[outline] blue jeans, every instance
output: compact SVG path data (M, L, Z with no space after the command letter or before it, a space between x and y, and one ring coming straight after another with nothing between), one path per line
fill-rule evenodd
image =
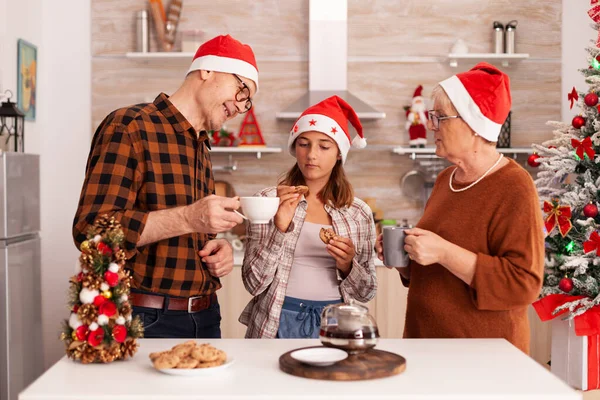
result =
M342 302L342 300L332 301L316 301L299 299L286 296L281 310L279 327L277 334L277 338L318 338L321 321L321 314L325 306Z
M189 313L186 311L177 311L133 306L133 316L139 315L143 323L144 329L144 338L221 338L220 322L221 320L220 307L217 301L207 309L194 313Z

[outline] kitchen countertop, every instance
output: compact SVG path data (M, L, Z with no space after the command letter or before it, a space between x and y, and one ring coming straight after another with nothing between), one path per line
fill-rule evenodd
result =
M503 339L381 339L377 348L401 354L407 361L406 371L393 377L363 381L341 382L314 380L292 376L279 371L278 357L289 350L320 344L317 339L295 340L269 339L239 339L197 340L201 342L209 342L236 360L227 368L213 371L210 375L191 377L179 377L167 375L155 370L148 359L148 353L171 348L185 339L141 339L140 349L133 359L105 365L99 364L85 365L63 358L18 396L20 400L48 400L52 399L103 400L113 399L132 400L208 399L213 400L235 399L270 400L331 399L357 400L398 399L425 400L442 399L463 400L478 399L567 400L581 399L582 395L569 387L536 362Z

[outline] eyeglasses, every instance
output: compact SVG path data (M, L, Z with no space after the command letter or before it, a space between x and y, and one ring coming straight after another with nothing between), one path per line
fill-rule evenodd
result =
M232 74L238 81L242 85L236 94L235 98L236 102L245 102L244 111L237 111L241 114L248 112L252 107L252 101L250 97L250 90L246 84L242 81L238 75Z
M441 117L436 114L436 110L429 110L428 113L428 118L431 122L434 130L439 130L439 126L440 122L441 121L449 119L462 118L462 117L458 115L450 116L445 116Z

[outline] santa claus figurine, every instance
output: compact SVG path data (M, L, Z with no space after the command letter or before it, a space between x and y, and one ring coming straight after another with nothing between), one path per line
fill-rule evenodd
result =
M410 147L424 147L427 142L426 135L427 112L424 100L422 94L423 87L419 85L414 92L411 106L405 106L407 120L406 125L406 130L408 131L410 140L409 141Z

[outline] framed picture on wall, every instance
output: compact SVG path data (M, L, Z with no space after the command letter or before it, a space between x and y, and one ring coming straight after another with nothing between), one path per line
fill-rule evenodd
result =
M17 49L17 96L19 109L25 113L25 120L35 121L36 111L37 61L37 47L23 39L19 39Z

